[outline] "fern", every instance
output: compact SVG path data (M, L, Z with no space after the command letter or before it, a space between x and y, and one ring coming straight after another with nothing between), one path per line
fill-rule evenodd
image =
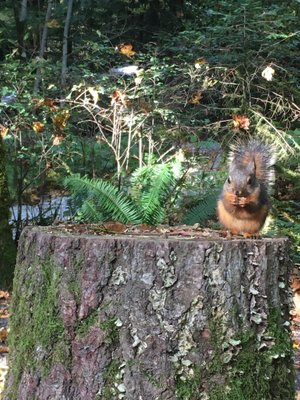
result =
M136 223L145 223L155 225L164 221L166 217L166 205L176 185L176 177L180 172L180 166L176 163L161 164L146 166L138 169L132 176L131 183L131 198L119 192L117 188L110 183L99 179L91 179L77 175L73 175L65 179L65 185L71 192L75 200L79 206L79 215L85 220L96 222L110 218L125 223L129 222Z
M103 221L107 218L105 218L105 214L100 211L100 207L95 204L95 202L90 199L84 201L80 209L79 215L83 220L91 222L96 222Z
M183 222L188 225L192 225L197 223L203 224L208 218L216 214L216 209L217 197L220 191L215 190L210 193L208 193L204 199L203 199L194 207L187 213L183 219Z
M171 191L175 184L175 176L173 168L173 164L158 164L160 165L147 166L140 168L133 174L131 182L132 184L132 194L135 201L141 209L142 217L143 222L154 225L163 222L166 216L166 209L165 204Z
M109 182L104 181L100 179L91 179L77 175L73 175L65 179L65 185L72 193L77 201L82 202L80 211L87 220L91 218L95 221L99 221L110 218L125 223L129 222L138 223L140 222L140 214L134 205L128 197L118 191L116 187ZM87 198L82 201L83 197Z

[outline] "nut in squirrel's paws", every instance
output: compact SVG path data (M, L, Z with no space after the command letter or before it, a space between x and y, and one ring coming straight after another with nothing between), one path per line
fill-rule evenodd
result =
M246 197L238 197L238 206L243 207L245 207L249 202Z
M227 196L228 200L232 205L241 207L245 207L249 202L246 197L242 197L234 194L232 193L227 193Z

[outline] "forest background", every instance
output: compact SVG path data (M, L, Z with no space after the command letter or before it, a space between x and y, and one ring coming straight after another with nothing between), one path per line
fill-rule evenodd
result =
M199 224L204 227L218 228L215 213L216 200L226 175L226 155L230 144L253 136L274 144L278 156L272 213L266 228L268 235L285 234L292 239L296 264L300 259L300 169L299 165L300 147L300 40L300 2L296 0L286 1L246 1L123 0L83 1L0 0L0 95L0 142L2 198L1 209L1 253L6 266L12 265L7 277L2 278L9 281L14 262L14 248L7 225L9 218L8 207L14 204L17 211L11 220L16 244L24 225L29 223L50 224L58 218L54 207L50 216L41 211L34 221L23 220L22 205L40 203L42 195L72 194L69 218L79 221L98 222L108 220L152 224Z

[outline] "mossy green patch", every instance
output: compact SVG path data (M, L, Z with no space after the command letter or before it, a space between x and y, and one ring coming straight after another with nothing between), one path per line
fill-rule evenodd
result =
M84 319L79 322L76 328L76 335L80 337L86 335L91 328L95 326L100 328L101 330L105 332L105 343L115 345L119 342L119 327L117 323L117 317L109 317L101 322L100 312L99 308L91 311L91 313Z
M269 337L270 343L265 346L261 346L262 342L260 336L254 331L242 332L240 337L235 341L240 342L239 349L233 357L229 364L222 362L220 340L216 334L212 336L216 340L214 344L215 356L210 372L217 372L225 374L225 385L216 385L211 389L210 396L210 400L290 400L294 399L295 392L294 385L294 373L292 359L291 340L289 332L283 325L280 311L275 309L271 309L269 315L265 337ZM217 369L217 363L221 364Z
M66 277L69 290L72 293L77 304L80 304L81 298L81 289L79 277L79 273L82 268L84 260L83 256L78 258L80 259L75 260L72 264L72 269L71 267L68 276Z
M118 373L119 374L120 363L115 360L112 360L107 369L104 375L104 381L105 383L103 392L99 398L99 400L110 400L114 398L116 398L116 384L119 383Z
M100 323L100 326L102 330L106 332L106 337L105 339L106 343L110 344L115 345L119 343L119 328L117 322L117 318L113 317L111 317Z
M20 289L14 292L11 310L11 333L9 336L9 344L12 350L12 370L14 381L19 382L21 375L24 370L33 370L37 369L42 376L46 376L55 362L60 361L66 365L68 342L65 336L63 322L59 315L59 311L57 305L61 275L55 265L50 260L41 266L34 265L24 272L21 267L18 269L19 273L15 278L16 282L24 279L26 274L26 279L30 280L34 270L39 267L39 279L21 286L19 282L14 286ZM17 383L9 397L12 400L17 399Z
M94 310L85 318L80 321L79 322L76 328L76 335L79 337L86 335L92 326L99 326L100 328L99 317L99 310L95 309L97 310Z
M195 367L194 369L193 367L193 374L189 376L179 376L176 380L176 399L181 400L192 400L196 399L200 391L202 378L201 377L201 370L199 367Z

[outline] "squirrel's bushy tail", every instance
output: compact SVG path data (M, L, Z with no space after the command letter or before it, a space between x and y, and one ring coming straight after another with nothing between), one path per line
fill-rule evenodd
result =
M235 166L235 168L239 167L243 169L250 166L254 169L254 173L257 179L264 183L273 184L275 176L274 169L274 165L276 161L276 152L275 147L270 144L264 143L257 139L252 139L247 142L238 142L231 146L231 151L229 155L229 167L233 165Z

